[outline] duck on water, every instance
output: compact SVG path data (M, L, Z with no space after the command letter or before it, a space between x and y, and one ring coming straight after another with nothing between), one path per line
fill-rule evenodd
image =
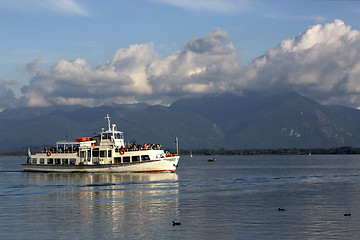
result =
M108 130L103 130L92 137L75 138L75 142L62 141L56 142L56 147L46 148L41 152L32 154L28 148L28 153L27 162L22 164L24 171L59 172L174 172L177 168L180 157L178 154L178 144L176 154L171 154L163 150L161 145L157 144L129 145L125 145L123 132L117 130L116 124L111 124L108 114L106 118L108 125ZM178 143L176 137L176 144Z

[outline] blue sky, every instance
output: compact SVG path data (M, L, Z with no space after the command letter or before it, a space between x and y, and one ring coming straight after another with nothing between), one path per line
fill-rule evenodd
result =
M341 61L334 57L339 53L329 51L335 59L324 66L324 59L333 59L324 55L309 64L300 65L308 75L299 75L296 69L286 73L270 71L272 80L266 79L272 66L289 68L282 60L301 61L298 54L279 55L285 51L278 48L281 43L299 36L305 41L314 31L306 31L320 25L320 31L331 31L330 39L337 32L343 33L335 41L340 41L360 30L360 1L262 0L134 0L102 0L0 0L0 80L0 101L0 109L17 105L44 106L59 104L74 104L97 105L110 101L121 103L132 103L142 101L152 104L168 104L180 97L219 92L240 92L245 89L272 91L280 85L284 91L296 91L323 103L333 103L356 107L360 105L357 81L358 45L351 42L341 42L341 48L345 58ZM339 65L337 79L318 74L334 65ZM264 54L267 60L265 66L252 62ZM208 52L197 52L194 43L207 47ZM356 56L350 58L345 52L355 49ZM325 47L326 40L315 38L324 47L323 52L328 52ZM267 54L272 50L278 53L275 58ZM304 54L314 49L320 51L313 47L300 52ZM318 72L313 68L314 64L319 64ZM124 86L115 92L114 86ZM59 89L66 84L66 90Z

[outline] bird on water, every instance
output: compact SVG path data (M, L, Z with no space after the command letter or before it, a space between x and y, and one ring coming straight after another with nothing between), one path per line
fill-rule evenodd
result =
M180 225L182 224L179 222L172 221L173 226Z

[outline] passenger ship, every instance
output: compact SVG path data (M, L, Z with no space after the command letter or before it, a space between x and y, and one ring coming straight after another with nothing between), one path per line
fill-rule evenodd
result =
M108 123L108 130L103 130L92 137L75 138L75 142L61 141L56 143L56 147L46 148L42 152L31 154L28 148L28 153L27 162L22 164L24 171L55 172L174 172L177 168L180 157L178 154L178 142L176 137L177 154L172 154L164 151L160 145L151 144L138 145L134 144L127 146L124 141L123 132L117 130L115 123L111 125L109 116L107 114L106 118Z

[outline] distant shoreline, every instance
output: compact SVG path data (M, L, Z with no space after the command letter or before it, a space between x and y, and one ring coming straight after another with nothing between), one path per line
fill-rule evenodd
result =
M179 155L190 155L191 153L194 155L337 155L356 154L360 154L360 148L350 147L340 147L336 148L296 148L262 149L226 149L222 148L218 149L211 149L187 150L181 150Z
M201 149L193 150L183 149L179 150L179 155L191 155L189 154L198 155L341 155L356 154L360 154L360 148L350 147L339 147L337 148L299 148L265 149L226 149L222 148L218 149ZM26 156L28 151L20 150L9 150L7 151L0 151L0 156ZM170 150L170 152L175 152L175 150Z

